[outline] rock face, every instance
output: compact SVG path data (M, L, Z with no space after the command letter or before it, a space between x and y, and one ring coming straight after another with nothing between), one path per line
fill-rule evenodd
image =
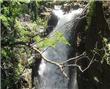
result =
M69 78L69 80L67 79L56 65L49 63L42 59L41 63L39 67L38 74L38 76L34 76L35 81L37 86L36 85L35 89L78 89L77 80L77 73L76 69L73 68L73 70L69 71L69 68L67 67L64 68L64 70L68 76ZM77 9L79 10L75 10L70 13L62 15L62 16L59 20L56 27L55 28L50 34L49 37L53 37L53 35L54 35L56 31L63 33L65 37L70 43L70 44L74 43L74 29L72 29L72 28L75 23L74 21L77 16L82 12L82 9ZM42 55L49 59L49 60L54 61L59 63L63 61L65 61L70 58L74 56L75 54L75 50L71 46L61 43L57 43L55 47L56 48L50 47L43 52ZM52 24L56 25L57 24L53 23ZM54 17L53 17L54 19L56 18ZM51 20L49 21L51 22ZM50 23L49 24L50 26Z
M46 33L47 36L51 31L53 31L54 28L57 24L58 20L57 16L53 13L51 13L51 15L49 19L47 24L48 26L46 30L47 35Z

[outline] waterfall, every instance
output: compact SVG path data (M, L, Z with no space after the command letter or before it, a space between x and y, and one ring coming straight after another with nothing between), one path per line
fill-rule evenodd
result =
M64 68L64 70L69 77L69 79L67 79L56 65L49 63L42 59L41 64L40 63L38 74L39 74L38 79L39 80L35 80L39 82L38 83L36 87L36 89L78 89L77 80L77 73L76 69L73 69L73 72L71 76L69 74L69 68L67 67ZM74 18L75 20L77 16L81 14L82 10L81 8L79 9L70 11L70 12L66 14L65 15L63 11L59 9L57 10L53 10L53 12L58 18L59 19L57 25L54 29L50 34L49 37L53 37L53 35L54 35L56 31L62 32L67 40L71 43L75 42L74 41L74 30L72 28L75 23L74 22ZM47 49L41 54L44 56L49 59L49 60L54 61L59 63L68 59L71 57L71 52L73 56L74 54L75 56L73 47L70 46L62 43L57 43L54 49L53 47L48 47L48 49Z

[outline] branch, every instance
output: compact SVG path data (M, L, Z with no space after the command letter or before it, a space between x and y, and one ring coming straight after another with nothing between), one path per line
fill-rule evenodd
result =
M59 64L63 64L68 62L72 60L79 59L77 60L82 59L82 56L83 58L86 54L84 51L81 55L74 57L62 62L62 63Z
M81 72L83 72L87 70L91 65L93 62L95 55L94 53L94 55L87 67L84 69L80 68L82 67L76 64L77 63L73 64L66 65L63 67L68 67L73 66L74 67L78 67ZM88 59L90 60L89 56ZM82 56L81 60L83 58Z
M66 78L69 79L69 78L65 72L64 69L64 67L75 66L73 67L78 67L81 72L83 72L87 70L91 65L93 62L94 58L96 54L94 54L94 55L87 67L84 69L81 68L81 66L77 65L77 62L81 59L85 58L85 57L89 59L90 61L90 59L87 55L86 57L86 53L84 52L80 55L69 59L60 63L53 61L52 61L48 59L44 56L43 56L41 51L35 46L31 46L31 48L37 51L42 57L45 61L54 65L57 66ZM70 61L72 60L75 60L75 64L72 64L66 65L64 64ZM45 50L46 51L48 48ZM44 52L44 51L43 50L43 52Z
M43 56L41 51L35 47L33 45L32 48L38 52L39 54L40 52L40 54L45 61L49 63L53 64L59 67L60 70L67 79L69 79L69 78L66 73L65 73L63 69L63 65L54 61L52 61L48 59L44 56Z
M74 67L78 67L80 71L82 72L86 71L90 66L92 64L95 56L95 53L89 64L85 69L82 69L81 66L77 65L77 62L78 60L85 58L85 57L88 58L90 60L90 58L88 56L87 57L85 52L82 53L81 55L69 59L60 63L59 63L58 62L52 61L48 59L45 56L42 55L42 52L39 49L37 49L37 47L34 46L32 46L32 49L36 50L37 52L40 53L41 56L42 56L42 57L46 62L56 65L60 70L63 74L68 79L70 78L67 76L67 74L64 72L64 67L74 66ZM75 64L64 65L65 63L69 62L69 61L74 60L76 61ZM49 49L47 48L46 50ZM78 59L76 60L76 59Z
M82 70L83 69L79 69L83 72L86 71L91 65L92 64L96 54L95 53L89 64L86 68ZM89 57L88 56L88 58L89 58Z

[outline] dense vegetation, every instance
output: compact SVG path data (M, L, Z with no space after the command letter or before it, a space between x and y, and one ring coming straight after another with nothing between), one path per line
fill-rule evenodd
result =
M56 32L56 34L55 38L51 39L47 37L43 38L44 33L40 32L40 30L46 31L47 25L48 16L41 16L40 12L41 10L42 5L52 8L54 6L48 2L42 1L34 0L36 1L24 0L20 0L4 1L0 0L1 6L1 11L2 15L0 16L1 24L1 51L1 73L2 71L1 78L1 88L4 89L19 89L19 87L17 84L21 75L26 67L31 68L32 63L34 58L30 58L36 53L31 47L31 45L36 44L37 44L37 46L40 50L48 46L50 46L54 47L56 43L56 42L60 41L65 43L69 45L69 44L62 35L62 33L61 33ZM77 33L81 33L79 37L81 41L79 43L82 47L78 47L78 51L79 55L82 51L80 48L84 47L83 51L86 51L91 58L92 58L95 53L96 55L96 59L97 63L95 63L99 66L101 65L104 69L110 72L109 67L110 69L110 32L109 27L108 27L104 17L104 13L100 10L102 10L101 4L99 3L94 2L90 2L88 13L86 19L86 25L84 30ZM94 73L94 71L88 71L84 74L79 76L88 75L90 75L91 78L87 78L92 81L92 77L98 79L98 78L100 79L96 81L101 81L103 82L105 77L101 80L99 73ZM103 73L108 76L109 73ZM100 17L97 13L101 13ZM43 27L43 28L40 27L44 26ZM81 45L84 44L84 46ZM101 18L102 20L99 19Z
M31 1L31 2L27 0L23 1L22 0L16 1L17 0L13 0L11 1L5 1L1 2L1 6L2 10L1 11L2 15L0 16L1 22L1 30L2 28L1 37L2 35L1 44L2 45L1 56L2 74L2 89L7 89L7 88L11 89L16 88L18 87L16 86L21 75L26 67L30 67L28 66L31 65L32 61L33 61L31 57L35 54L34 50L30 46L34 44L32 43L36 43L39 49L41 49L45 47L50 46L54 47L56 43L56 42L61 41L65 43L67 43L65 39L62 35L61 33L56 32L56 37L52 39L46 38L42 38L42 35L46 33L40 33L40 30L46 31L45 30L47 26L47 22L48 18L46 17L42 17L41 19L39 12L40 14L40 9L42 5L46 5L44 1ZM42 27L43 25L43 29Z

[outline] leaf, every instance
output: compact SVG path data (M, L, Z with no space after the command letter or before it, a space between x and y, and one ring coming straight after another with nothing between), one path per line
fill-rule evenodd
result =
M40 36L35 36L34 39L36 43L39 43L42 39L41 40Z
M0 4L3 3L3 0L0 0Z
M56 41L63 43L67 45L71 45L69 43L64 36L63 33L59 32L57 32L55 33Z

